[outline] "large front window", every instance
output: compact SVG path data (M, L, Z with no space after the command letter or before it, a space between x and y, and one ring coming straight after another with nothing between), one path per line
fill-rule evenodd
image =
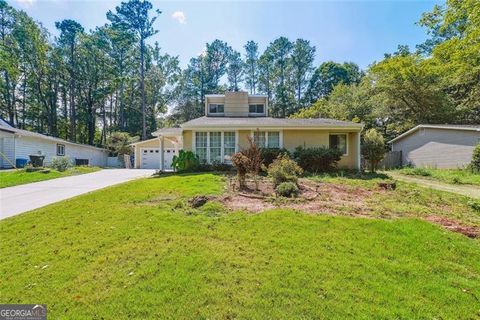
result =
M222 161L221 150L222 152L221 139L221 132L211 132L209 133L210 141L209 147L210 153L210 162L220 162Z
M235 132L224 132L224 160L226 161L230 161L231 156L235 153Z
M258 147L265 148L280 148L280 132L278 131L254 131L253 134L254 142Z
M231 157L236 152L236 133L233 131L227 131L223 132L195 132L195 151L201 162L229 162Z
M205 162L208 160L207 157L207 152L208 148L207 132L197 132L196 135L195 139L196 147L196 153L200 161L201 162Z

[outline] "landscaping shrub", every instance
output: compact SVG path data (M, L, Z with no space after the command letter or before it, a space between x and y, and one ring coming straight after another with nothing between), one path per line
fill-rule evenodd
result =
M272 179L275 187L279 185L284 182L291 182L296 184L298 180L298 176L302 175L303 171L301 167L293 160L287 155L281 154L273 162L268 168L268 174Z
M172 162L172 166L175 171L180 172L192 172L198 169L200 165L198 157L191 151L180 150L178 157L177 155L173 156Z
M67 157L63 156L61 157L54 157L50 163L50 167L56 170L61 172L65 171L70 167L72 166L70 159Z
M367 131L364 136L364 141L361 150L362 154L369 164L371 172L375 172L377 168L379 162L384 158L385 150L385 142L383 136L376 130L372 128Z
M276 189L278 195L286 197L298 196L299 190L296 184L292 182L283 182L279 184Z
M261 151L262 165L268 168L268 167L274 160L278 158L279 155L284 154L291 156L290 152L287 149L283 148L261 148L260 151Z
M237 152L231 157L232 163L235 168L237 171L237 176L239 183L240 190L246 187L246 180L245 182L247 172L250 165L250 161L245 155L240 152Z
M470 167L473 172L480 173L480 144L477 144L475 148L474 149L471 164L470 162Z
M254 142L253 138L249 137L248 138L249 147L241 151L242 154L248 158L247 172L252 174L254 180L255 186L255 190L259 190L259 173L262 167L262 162L261 151L259 147Z
M213 161L211 167L213 171L225 172L228 171L232 170L232 165L225 163L223 163L219 161Z
M339 149L321 147L317 148L309 148L297 147L294 153L294 159L303 170L314 173L331 171L336 169L337 163L341 158L342 153Z

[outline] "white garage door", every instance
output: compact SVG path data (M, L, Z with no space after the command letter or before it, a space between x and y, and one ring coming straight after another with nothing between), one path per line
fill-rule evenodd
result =
M160 148L142 148L141 151L141 169L160 169ZM164 149L164 169L168 170L172 169L172 161L173 157L176 153L175 154L175 149L171 149L167 148L169 149Z

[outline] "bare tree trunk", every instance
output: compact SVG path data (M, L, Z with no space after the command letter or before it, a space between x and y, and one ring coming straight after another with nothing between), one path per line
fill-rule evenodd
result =
M141 103L142 121L142 140L146 140L147 136L146 131L146 114L145 105L146 103L145 98L144 77L144 39L142 38L141 37L140 44L141 67L141 93L142 99Z
M72 42L71 49L71 57L70 84L70 139L74 142L76 142L76 118L75 97L74 93L75 87L75 83L74 68L75 64L74 57L74 45Z

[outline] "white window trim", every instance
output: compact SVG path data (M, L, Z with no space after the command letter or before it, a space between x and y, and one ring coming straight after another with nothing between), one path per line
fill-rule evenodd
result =
M341 155L344 157L349 156L349 148L350 150L349 141L349 133L341 132L337 133L333 132L331 133L329 133L329 141L328 139L329 144L329 148L331 148L330 143L330 136L333 135L345 135L346 137L346 153Z
M272 147L268 146L268 133L271 132L279 132L279 147L277 148L282 149L283 147L283 130L258 130L260 132L265 132L265 138L264 145L266 148L270 148ZM250 136L253 141L254 137L254 134L257 130L251 130L250 135Z
M210 133L213 132L220 132L221 134L221 163L225 163L224 137L224 132L234 132L235 136L235 152L238 152L238 138L239 140L238 130L198 130L196 131L192 131L192 150L196 155L196 133L199 132L206 132L207 134L207 148L206 146L207 152L207 163L211 164L210 143Z
M66 150L65 144L56 144L56 156L65 156L65 148ZM59 152L59 147L62 146L63 148L63 152L61 155Z

